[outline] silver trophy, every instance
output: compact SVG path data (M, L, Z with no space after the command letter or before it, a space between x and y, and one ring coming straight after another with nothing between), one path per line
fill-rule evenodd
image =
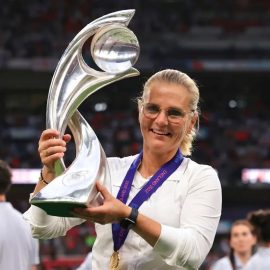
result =
M72 217L71 212L73 208L100 205L102 201L102 197L96 189L96 181L101 181L110 191L111 183L110 175L105 153L95 133L88 123L82 116L77 109L82 102L93 93L105 86L121 79L139 75L138 70L132 68L138 58L140 50L138 40L134 34L127 26L136 10L123 10L103 16L90 23L79 32L67 47L58 64L51 82L47 102L46 120L47 128L52 128L58 130L62 137L68 125L74 138L76 149L76 155L74 160L67 169L62 158L55 163L56 178L33 197L29 202L43 209L50 215L68 217ZM87 65L82 56L83 44L92 37L91 54L96 65L103 71L95 70Z

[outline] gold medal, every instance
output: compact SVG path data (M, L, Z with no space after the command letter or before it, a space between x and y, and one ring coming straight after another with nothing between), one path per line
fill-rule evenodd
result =
M119 253L118 251L114 251L110 259L109 268L109 270L120 270L119 265L119 259L120 261Z

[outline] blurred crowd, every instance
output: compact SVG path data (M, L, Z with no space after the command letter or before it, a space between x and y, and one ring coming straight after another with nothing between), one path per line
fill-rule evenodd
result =
M9 60L18 58L29 59L40 57L59 59L70 41L85 25L97 18L110 12L125 9L136 8L136 16L130 21L130 28L136 33L141 44L142 55L140 58L145 68L154 69L166 65L174 67L175 63L187 58L197 59L202 58L253 58L262 59L270 56L270 1L266 0L189 0L169 1L161 0L135 1L85 0L73 1L64 0L52 1L31 0L26 2L21 0L5 0L0 10L0 69L5 68ZM259 79L251 85L242 79L237 83L231 81L225 76L221 81L206 86L198 84L203 87L201 104L200 129L194 145L193 160L211 165L218 171L223 186L241 185L241 173L244 168L270 168L270 126L269 95ZM45 112L47 92L38 94L19 94L5 93L0 99L0 158L8 162L12 168L40 168L41 166L37 150L38 140L41 132L45 127ZM122 109L121 105L113 109L91 110L86 106L82 108L82 113L96 133L105 151L108 156L123 156L139 153L142 142L138 124L136 103L130 101L130 107ZM92 224L86 224L72 229L66 237L45 241L41 245L41 254L45 257L55 258L60 255L77 254L87 254L91 249L95 235ZM223 235L218 235L212 251L205 262L205 269L218 258L228 253L229 247L227 238ZM75 147L71 141L65 163L70 164L74 158ZM155 41L160 46L153 46ZM121 88L117 94L121 96ZM132 87L127 83L126 88Z
M269 55L269 41L270 29L269 25L270 13L270 5L268 0L239 0L235 1L193 0L169 1L160 0L140 1L108 1L89 0L71 1L64 0L54 1L37 1L7 0L2 6L0 12L0 66L5 66L6 61L13 58L33 58L38 57L59 58L70 41L88 23L101 16L116 11L126 9L136 9L136 16L130 21L130 27L137 35L142 45L143 61L147 62L146 59L161 60L157 57L170 57L165 61L173 61L175 56L195 58L199 56L218 57L222 52L222 57L230 56L237 57L252 55L258 57ZM155 41L159 40L160 46L154 46L153 36ZM255 37L261 41L259 45L253 42ZM249 45L246 40L251 41Z
M208 89L208 93L202 93L200 124L198 135L194 145L193 158L198 162L210 164L219 172L222 185L241 185L241 174L243 168L270 168L270 131L269 124L270 112L267 106L268 95L262 97L257 91L248 93L246 97L231 100L212 89ZM14 168L37 168L41 166L37 150L38 140L41 132L45 127L45 115L46 93L40 94L42 98L28 96L6 99L2 108L0 127L0 158L4 159ZM96 133L105 151L108 156L124 156L140 152L142 142L137 119L137 108L135 102L123 99L122 103L130 103L130 108L120 110L121 104L119 108L114 110L94 111L87 102L80 110L82 114L90 124ZM74 160L75 146L71 141L65 162L69 164ZM118 90L118 95L125 89ZM110 100L105 90L104 95ZM16 104L21 107L16 108Z

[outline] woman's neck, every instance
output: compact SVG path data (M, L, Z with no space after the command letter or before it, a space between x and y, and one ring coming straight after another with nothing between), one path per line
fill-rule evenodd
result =
M143 177L147 178L153 175L157 170L161 168L161 166L167 162L172 159L175 154L176 153L166 153L161 155L151 152L143 150L143 158L138 170Z
M245 252L241 253L238 253L236 254L239 259L244 266L246 263L247 263L251 256L252 255L251 252Z
M4 195L0 195L0 202L5 202L6 200L6 196Z

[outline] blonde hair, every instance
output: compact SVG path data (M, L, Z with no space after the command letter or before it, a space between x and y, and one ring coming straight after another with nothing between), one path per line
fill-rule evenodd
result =
M156 81L161 81L175 84L183 86L187 89L191 97L189 106L191 112L199 114L198 104L200 96L199 95L199 90L196 82L192 79L185 73L172 69L166 69L156 73L149 78L145 83L142 95L138 100L138 104L141 105L147 94L149 90L152 83ZM181 141L180 149L183 155L191 155L192 149L192 144L196 136L198 129L199 125L199 121L197 119L197 125L193 127L191 131L184 136L182 143Z

